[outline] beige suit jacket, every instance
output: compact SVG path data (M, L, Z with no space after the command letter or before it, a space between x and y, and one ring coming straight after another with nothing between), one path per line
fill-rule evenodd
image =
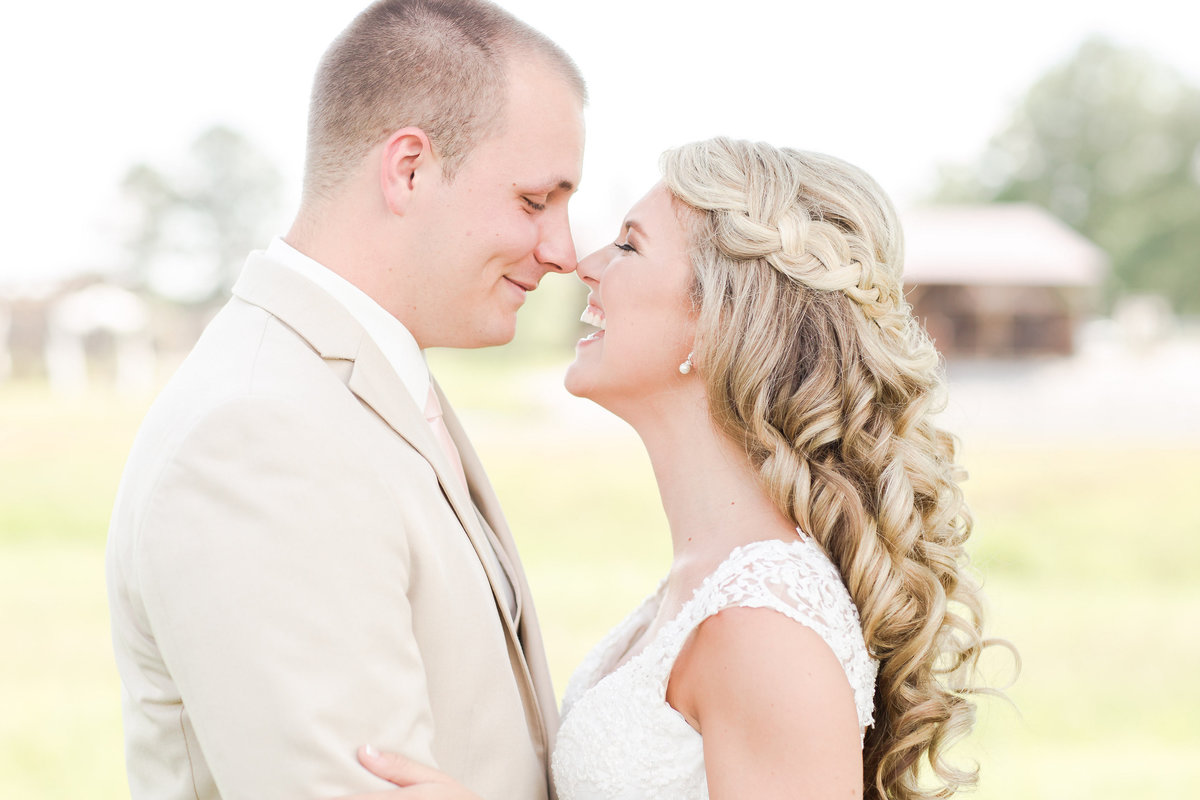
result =
M446 422L460 449L471 492L467 494L398 376L349 313L324 291L260 253L249 258L229 304L219 313L149 412L134 445L121 483L109 534L107 570L115 652L122 684L128 771L133 800L319 798L388 787L356 763L355 748L368 743L435 764L489 800L542 800L550 795L547 761L558 719L534 609L512 540L484 471L445 398ZM519 607L515 623L502 604L500 576L479 555L490 541L505 554Z

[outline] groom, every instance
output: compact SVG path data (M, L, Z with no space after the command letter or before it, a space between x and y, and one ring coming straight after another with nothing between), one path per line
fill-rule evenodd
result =
M380 0L360 15L327 50L314 81L302 204L289 234L250 256L232 295L147 416L130 455L112 517L107 565L115 651L122 683L129 778L134 800L318 798L387 788L355 761L356 746L369 742L440 767L487 799L541 799L551 795L546 764L558 718L538 626L514 544L482 466L424 362L424 347L489 347L512 339L517 310L545 274L576 268L566 209L582 168L584 83L570 58L547 38L481 0Z

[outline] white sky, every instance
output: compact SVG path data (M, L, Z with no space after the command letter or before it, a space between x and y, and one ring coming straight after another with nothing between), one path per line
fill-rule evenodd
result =
M938 163L969 160L1005 120L1028 86L1093 32L1145 49L1200 84L1200 48L1196 43L1198 13L1180 0L1007 0L1003 4L942 0L729 1L663 2L659 0L501 0L503 5L557 41L576 59L589 83L588 146L583 185L572 210L581 253L611 235L625 209L654 182L659 151L689 140L722 134L835 153L871 171L903 206L929 190ZM367 0L326 0L309 4L276 0L207 0L201 4L161 0L11 0L0 13L0 168L1 284L90 269L111 269L120 257L114 210L117 183L130 165L142 160L168 167L202 129L219 122L239 129L272 158L287 177L286 204L277 226L286 228L298 191L308 90L318 57Z

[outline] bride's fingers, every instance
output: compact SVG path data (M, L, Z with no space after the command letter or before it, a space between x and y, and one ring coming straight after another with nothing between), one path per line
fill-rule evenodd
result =
M424 783L439 783L448 781L448 776L433 768L398 754L378 751L374 746L367 745L359 748L357 755L361 764L373 774L399 786L406 787Z

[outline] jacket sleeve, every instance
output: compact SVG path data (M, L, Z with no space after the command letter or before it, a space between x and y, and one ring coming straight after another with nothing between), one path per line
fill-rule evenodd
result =
M433 726L422 658L413 635L413 621L407 593L411 561L394 481L378 474L322 421L304 413L293 398L233 400L205 417L167 460L138 524L135 563L150 628L196 734L199 749L224 800L324 798L389 787L356 763L355 748L369 742L432 764Z

